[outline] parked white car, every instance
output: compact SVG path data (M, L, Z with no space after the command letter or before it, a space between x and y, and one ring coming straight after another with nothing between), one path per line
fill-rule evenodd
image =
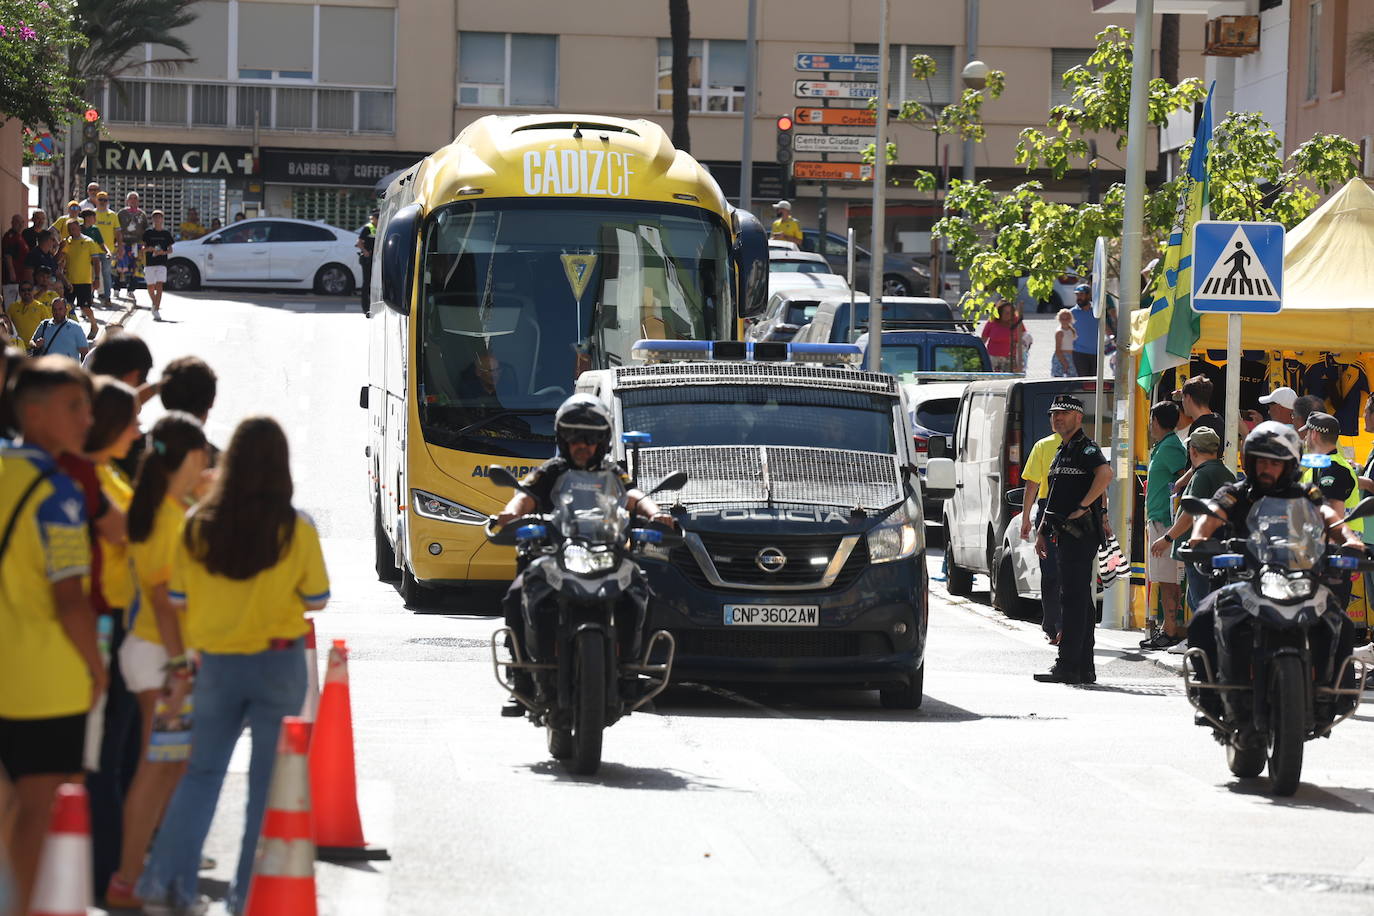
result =
M259 218L239 221L195 240L176 241L168 265L167 287L172 290L193 290L203 286L242 286L312 290L329 295L348 295L361 284L361 270L355 246L357 234L319 222L282 218Z

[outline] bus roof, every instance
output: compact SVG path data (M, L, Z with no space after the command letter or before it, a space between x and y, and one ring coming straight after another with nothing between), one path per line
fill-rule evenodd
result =
M730 207L713 176L686 152L675 149L660 125L643 119L630 120L598 115L552 113L543 115L485 116L464 127L456 139L424 160L415 176L417 197L427 210L458 199L545 197L655 201L700 206L727 219Z

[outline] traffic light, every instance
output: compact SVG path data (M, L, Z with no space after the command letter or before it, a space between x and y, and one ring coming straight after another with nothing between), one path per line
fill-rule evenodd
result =
M785 165L791 162L793 157L792 147L794 122L792 117L788 115L783 115L778 117L776 124L777 128L777 145L776 162Z
M88 108L84 114L84 121L82 127L82 151L89 161L94 162L98 154L101 127L99 111L93 108Z

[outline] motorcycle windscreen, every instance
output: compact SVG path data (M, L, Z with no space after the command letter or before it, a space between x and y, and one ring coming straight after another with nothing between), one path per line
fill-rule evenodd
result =
M1257 501L1248 515L1249 543L1256 559L1264 566L1271 565L1293 571L1313 569L1323 554L1325 543L1325 525L1319 507L1308 499L1284 499L1268 496Z
M617 473L607 470L590 471L573 469L563 473L553 494L554 523L565 538L599 544L611 544L623 539L628 525L628 514L625 508L626 491Z

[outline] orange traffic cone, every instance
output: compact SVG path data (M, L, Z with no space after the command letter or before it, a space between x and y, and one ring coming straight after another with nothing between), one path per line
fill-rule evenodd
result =
M317 858L327 861L385 860L390 857L385 849L368 847L363 835L358 805L346 646L344 640L334 640L329 655L325 682L318 710L317 724L311 744L309 759L312 796L316 799L315 814L315 842Z
M317 913L313 842L311 824L311 798L308 772L309 724L294 717L283 719L276 758L244 916L313 916Z
M88 799L84 786L77 784L62 784L57 791L49 832L44 843L29 910L30 916L85 916L92 901L92 853Z
M308 723L308 733L313 732L313 727L316 720L320 696L318 669L318 657L316 641L316 633L313 619L307 619L309 628L305 638L305 653L308 680L307 689L300 717Z

